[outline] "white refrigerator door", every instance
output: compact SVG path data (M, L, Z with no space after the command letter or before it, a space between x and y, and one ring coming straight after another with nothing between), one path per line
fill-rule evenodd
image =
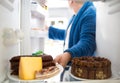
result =
M13 1L9 0L0 0L0 83L3 83L1 82L5 79L7 71L8 71L9 67L9 59L13 56L18 55L20 52L20 47L19 43L12 43L9 45L4 45L4 41L5 43L4 38L6 36L3 36L4 32L2 31L6 28L8 28L14 31L14 30L19 29L20 29L20 0L11 0ZM7 35L8 39L10 35Z
M119 37L120 33L120 10L119 12L120 6L119 8L120 4L120 0L119 3L112 6L110 6L110 4L115 2L114 0L110 2L109 1L104 3L105 2L100 2L96 3L97 13L97 24L96 33L97 49L97 53L96 55L109 58L111 60L112 64L112 73L114 74L118 74L115 76L119 75L120 77L120 59L119 61L120 55L120 35ZM118 11L113 11L116 10Z

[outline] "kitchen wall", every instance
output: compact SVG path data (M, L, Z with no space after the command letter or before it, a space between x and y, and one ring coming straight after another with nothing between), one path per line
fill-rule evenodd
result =
M119 38L120 32L120 11L113 11L115 10L119 10L120 3L115 4L114 6L110 6L110 4L113 2L109 2L110 1L103 3L104 2L99 2L95 3L97 10L97 23L96 34L97 48L96 55L106 57L110 59L112 63L112 72L117 74L119 73L120 75L120 59L119 61L120 55L120 36ZM113 1L114 3L114 0Z
M5 45L4 46L3 33L4 35L3 30L6 28L12 28L13 30L21 28L20 27L20 2L19 4L20 0L12 0L15 2L9 2L7 3L11 3L12 6L14 10L10 10L1 5L1 2L4 1L9 1L7 0L1 0L0 3L0 83L2 83L2 81L5 77L5 75L7 72L9 65L8 67L9 63L9 60L11 57L12 56L18 55L19 53L19 44Z

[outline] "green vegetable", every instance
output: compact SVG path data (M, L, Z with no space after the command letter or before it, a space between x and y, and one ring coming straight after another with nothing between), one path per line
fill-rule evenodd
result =
M43 55L43 51L40 50L34 53L31 54L34 56Z

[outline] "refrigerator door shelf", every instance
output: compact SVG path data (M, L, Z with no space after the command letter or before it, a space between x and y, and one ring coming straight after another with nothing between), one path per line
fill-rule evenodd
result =
M38 17L39 16L43 15L41 16L47 16L47 9L43 8L42 6L38 4L39 2L35 4L33 2L31 5L31 12L33 12L37 13ZM44 1L45 1L46 0L44 0Z

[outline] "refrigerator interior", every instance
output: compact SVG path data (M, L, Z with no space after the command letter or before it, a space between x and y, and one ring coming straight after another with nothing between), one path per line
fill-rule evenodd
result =
M44 45L44 41L45 40L41 41L38 39L42 37L41 36L40 34L38 37L38 34L36 35L30 33L31 29L31 25L30 21L31 17L31 10L30 6L31 6L30 0L4 0L2 1L7 1L10 5L11 8L7 7L4 7L1 3L2 0L0 0L0 64L1 62L0 69L0 83L4 80L7 72L9 68L9 59L13 56L15 56L21 54L31 54L34 50L35 49L41 49L38 47L36 46L38 46ZM95 4L97 11L97 19L96 36L97 46L96 55L106 57L110 59L112 63L112 70L115 74L119 74L120 72L120 60L119 62L120 54L120 36L119 38L120 32L120 11L119 13L120 7L120 1L118 0L107 1L105 2L95 2ZM14 32L16 29L20 29L22 30L24 34L24 38L22 42L16 43L10 43L10 45L6 45L4 42L4 36L3 38L4 30L4 29L8 28L13 29ZM51 9L52 12L48 12L50 13L49 16L53 18L55 18L53 14L60 15L57 13L51 13L57 11L56 9ZM68 20L70 15L65 14L63 14L68 16ZM41 27L42 25L40 26L32 26L35 27ZM44 51L44 47L40 48ZM60 12L64 12L62 10L62 8ZM33 38L35 40L30 40ZM43 39L45 37L43 36L42 36ZM50 48L46 49L49 50ZM68 10L67 10L67 11L71 12ZM115 2L118 1L117 3ZM54 50L53 51L54 53Z
M98 2L100 3L96 2L95 4L97 9L97 19L96 23L97 21L96 32L96 38L97 46L96 55L99 56L106 57L110 59L112 64L112 71L113 75L120 77L120 60L119 62L120 54L120 36L119 38L120 32L120 22L119 24L120 20L120 1L118 0L110 0L110 1L108 0L108 1L104 3L105 2Z
M63 41L57 41L59 40L54 41L47 38L48 34L45 32L40 31L39 29L42 29L45 25L45 24L49 25L58 26L60 26L56 28L65 28L67 26L68 20L71 17L72 13L68 7L68 5L67 1L54 0L54 6L53 3L49 0L48 0L47 4L48 8L43 8L38 4L40 3L36 3L36 0L31 0L31 40L32 52L34 52L40 50L44 51L44 53L52 55L54 57L60 53L64 52L63 51ZM59 48L59 50L55 51L55 50ZM62 15L61 13L62 11ZM62 4L64 5L61 5ZM66 13L67 12L69 13Z
M20 52L20 44L16 42L18 41L15 41L15 43L13 39L12 41L13 37L12 35L14 34L11 32L15 32L15 30L20 29L20 0L0 0L0 64L1 62L0 67L0 83L2 83L2 82L4 79L9 68L9 59L13 56L15 56L19 54ZM4 30L6 29L7 31L8 29L10 30L6 32L9 32L5 34ZM11 40L11 42L8 41Z

